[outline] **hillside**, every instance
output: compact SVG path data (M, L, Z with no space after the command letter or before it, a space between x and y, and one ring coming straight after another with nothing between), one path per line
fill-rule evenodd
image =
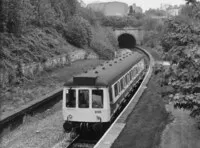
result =
M101 59L109 59L113 57L115 50L117 50L117 40L109 28L102 27L99 22L95 12L81 7L79 3L75 0L24 0L1 0L0 3L0 58L0 87L4 88L10 85L21 84L24 80L31 79L31 75L30 77L25 76L22 68L24 64L29 65L29 67L34 63L44 63L50 59L61 56L66 55L64 58L66 62L71 60L69 55L74 51L85 50L86 53L97 53ZM105 17L102 14L101 17ZM38 71L35 71L36 74Z

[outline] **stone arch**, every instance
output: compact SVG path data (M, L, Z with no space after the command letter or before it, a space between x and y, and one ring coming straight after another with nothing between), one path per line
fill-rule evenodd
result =
M122 33L122 34L118 36L118 41L120 49L121 48L134 48L136 45L136 38L132 35L128 33Z

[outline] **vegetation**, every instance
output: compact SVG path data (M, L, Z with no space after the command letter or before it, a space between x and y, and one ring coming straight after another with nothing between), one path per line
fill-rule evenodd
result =
M83 48L85 46L90 46L90 43L92 39L92 33L91 26L88 21L79 16L74 16L69 22L65 28L64 33L63 33L66 40L70 43L78 47Z
M143 27L144 31L145 30L144 34L143 45L148 47L153 48L159 52L162 53L162 51L160 43L160 39L163 34L164 26L164 20L159 19L150 17L151 16L146 16L144 20Z
M85 8L82 8L76 0L0 0L0 61L0 69L1 73L8 73L10 81L8 83L17 83L23 77L20 67L22 63L43 62L49 58L63 54L68 54L71 50L71 45L78 49L78 48L91 49L100 54L101 58L112 58L117 47L117 41L113 34L102 26L101 20L106 17L103 14L94 12ZM95 35L100 32L98 31L101 30L100 35Z
M98 55L104 59L112 59L114 57L114 53L115 51L118 47L118 42L115 38L113 34L113 33L112 29L108 28L104 28L99 25L95 27L94 27L92 31L92 32L96 32L93 34L93 38L91 42L91 47L97 54L98 52ZM106 32L106 37L102 34L105 34Z
M102 18L101 23L102 21L102 25L105 26L117 28L132 27L138 27L142 26L142 22L143 22L142 20L144 16L142 15L144 14L136 14L133 16L120 17L116 16L110 16Z
M175 107L185 108L191 110L191 115L194 117L200 115L200 85L199 87L200 79L200 42L199 38L200 32L199 16L200 12L200 3L193 0L187 0L187 4L183 8L180 15L176 17L170 19L165 22L166 29L165 29L161 40L161 44L164 50L164 59L170 60L171 64L170 68L165 71L163 82L164 85L170 85L174 90L172 95L170 95L171 99L175 102Z

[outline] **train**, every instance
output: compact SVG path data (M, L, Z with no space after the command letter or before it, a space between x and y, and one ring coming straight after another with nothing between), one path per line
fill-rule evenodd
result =
M128 52L116 57L112 60L106 61L102 64L90 70L84 72L73 77L68 81L64 84L63 93L62 109L64 121L63 127L65 131L72 131L70 130L75 129L84 130L82 129L91 130L97 132L101 131L104 126L111 122L115 114L125 100L130 91L134 90L139 81L143 78L146 72L148 63L147 56L143 53L136 51L131 51L133 52Z

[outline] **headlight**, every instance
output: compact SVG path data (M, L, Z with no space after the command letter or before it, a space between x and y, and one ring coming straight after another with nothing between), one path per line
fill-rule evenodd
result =
M71 120L73 117L71 114L67 116L67 121Z

